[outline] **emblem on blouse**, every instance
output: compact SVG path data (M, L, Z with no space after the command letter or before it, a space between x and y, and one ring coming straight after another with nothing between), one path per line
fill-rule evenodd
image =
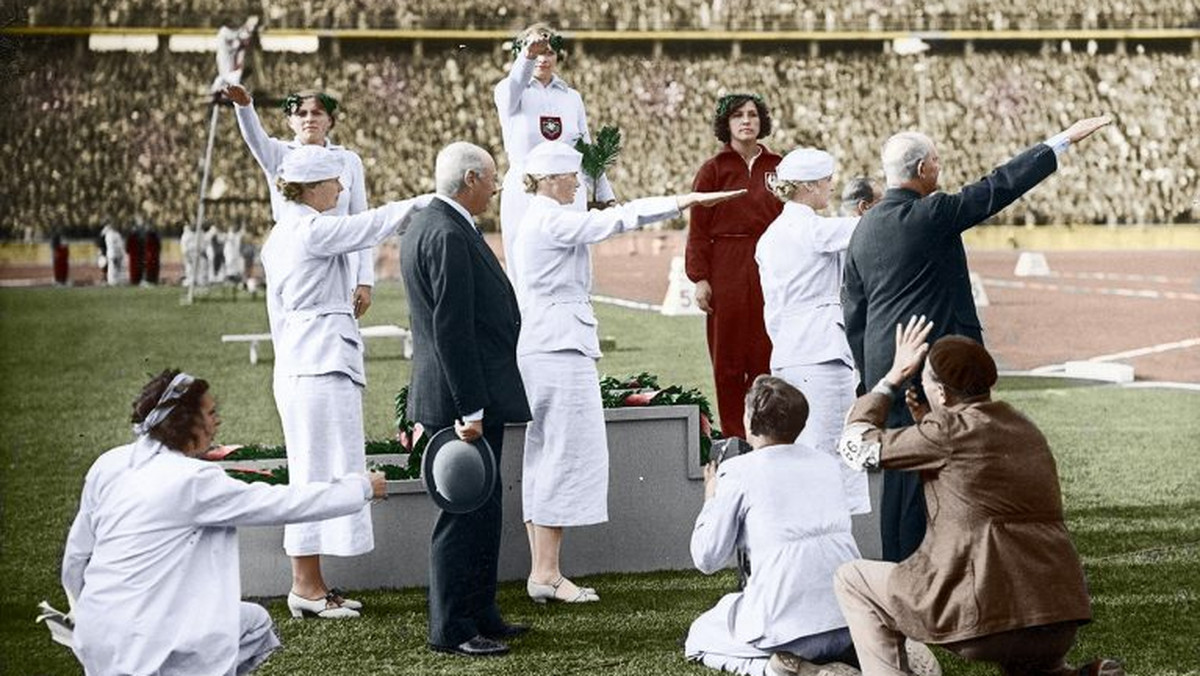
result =
M559 139L562 133L563 125L560 117L541 116L540 121L539 128L542 135L546 140L553 141Z

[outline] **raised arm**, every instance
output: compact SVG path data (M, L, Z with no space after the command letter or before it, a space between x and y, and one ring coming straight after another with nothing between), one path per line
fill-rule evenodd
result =
M214 464L205 467L188 478L181 490L179 515L204 526L250 526L305 522L342 516L356 512L380 491L379 480L374 481L361 474L344 475L329 482L317 482L300 485L276 486L259 483L248 484L227 476L222 468Z
M1054 172L1058 165L1058 156L1072 144L1083 140L1099 129L1112 123L1107 115L1078 121L1070 127L1023 152L997 168L978 182L967 185L958 194L934 196L937 212L936 222L957 232L965 231L999 212Z
M428 205L433 196L425 195L391 203L353 215L342 216L322 215L315 216L300 225L298 233L307 252L318 255L334 255L370 249L398 231L402 231L416 211Z
M224 93L235 104L234 109L240 132L252 155L268 177L268 181L272 181L287 150L286 144L269 136L264 129L253 105L253 101L246 89L240 85L232 85L225 88Z
M727 472L725 467L714 468L710 465L705 468L706 483L715 482L711 495L706 491L706 498L701 511L696 520L690 542L690 550L695 568L706 574L711 574L719 570L727 564L736 551L741 522L743 491L737 476Z
M494 92L494 100L502 121L514 116L520 112L521 96L527 86L533 74L537 55L531 52L542 44L549 50L549 42L536 42L531 44L515 57L505 78L496 85Z

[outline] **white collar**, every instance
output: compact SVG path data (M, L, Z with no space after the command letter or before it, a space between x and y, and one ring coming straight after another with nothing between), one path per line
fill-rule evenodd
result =
M323 146L330 150L345 150L344 146L331 143L327 137L323 145ZM295 136L290 142L286 143L291 150L306 145Z
M452 198L439 194L435 194L434 196L446 203L456 210L461 215L473 226L477 227L473 216L462 205Z
M567 83L556 74L553 75L550 83L546 85L542 85L545 88L556 88L565 91L569 90ZM527 86L541 85L541 82L531 75Z
M810 217L816 215L815 210L809 205L789 200L789 201L784 204L784 212L790 212L791 217Z

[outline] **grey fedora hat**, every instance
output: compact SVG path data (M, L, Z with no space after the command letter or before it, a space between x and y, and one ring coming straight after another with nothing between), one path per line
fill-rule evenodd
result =
M483 505L495 489L498 473L494 454L483 436L472 442L461 441L452 426L440 430L431 437L422 457L422 479L431 498L443 510L453 513L464 513L476 510Z

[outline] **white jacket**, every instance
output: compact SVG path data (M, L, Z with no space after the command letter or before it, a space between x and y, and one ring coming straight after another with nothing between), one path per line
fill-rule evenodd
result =
M247 106L234 105L235 114L243 139L266 177L270 196L273 220L278 222L282 216L284 205L288 203L276 187L276 175L285 156L303 145L299 140L283 141L269 136L264 129L252 103ZM363 163L358 154L342 146L326 142L324 147L342 156L344 167L340 180L345 189L339 195L337 206L330 212L336 215L353 215L367 210L367 201ZM356 272L352 280L351 290L355 284L373 286L375 279L373 250L352 254L351 261Z
M366 383L361 339L346 290L352 286L354 272L346 254L370 248L405 226L414 209L428 204L430 197L423 196L389 204L354 215L337 216L321 214L305 204L286 202L282 209L282 218L272 229L262 249L262 260L267 282L267 305L274 351L276 376L317 375L342 372L362 386Z
M545 196L533 196L517 231L514 250L509 265L518 281L515 289L522 316L522 325L518 345L518 355L563 350L576 350L595 359L601 356L596 328L597 324L590 302L592 279L589 245L625 231L678 215L675 198L657 197L635 200L627 204L603 210L579 211Z
M112 449L98 458L87 474L78 511L68 537L62 565L62 584L76 599L74 649L88 675L172 673L182 676L232 675L238 662L240 597L237 527L323 519L360 511L372 495L369 482L362 475L349 475L328 483L287 486L248 484L228 477L220 466L172 451L146 436L130 444Z
M851 517L844 497L838 461L828 454L797 444L765 447L724 461L718 468L716 494L704 503L691 536L691 553L696 567L707 575L725 566L740 545L749 553L751 574L730 618L731 633L738 641L763 648L787 643L799 638L846 626L833 591L833 574L840 564L861 557L851 533Z
M854 363L845 335L843 313L840 301L842 255L858 222L858 218L830 218L819 216L809 206L790 201L757 242L755 254L764 298L764 320L772 344L771 369L841 360L853 368Z

